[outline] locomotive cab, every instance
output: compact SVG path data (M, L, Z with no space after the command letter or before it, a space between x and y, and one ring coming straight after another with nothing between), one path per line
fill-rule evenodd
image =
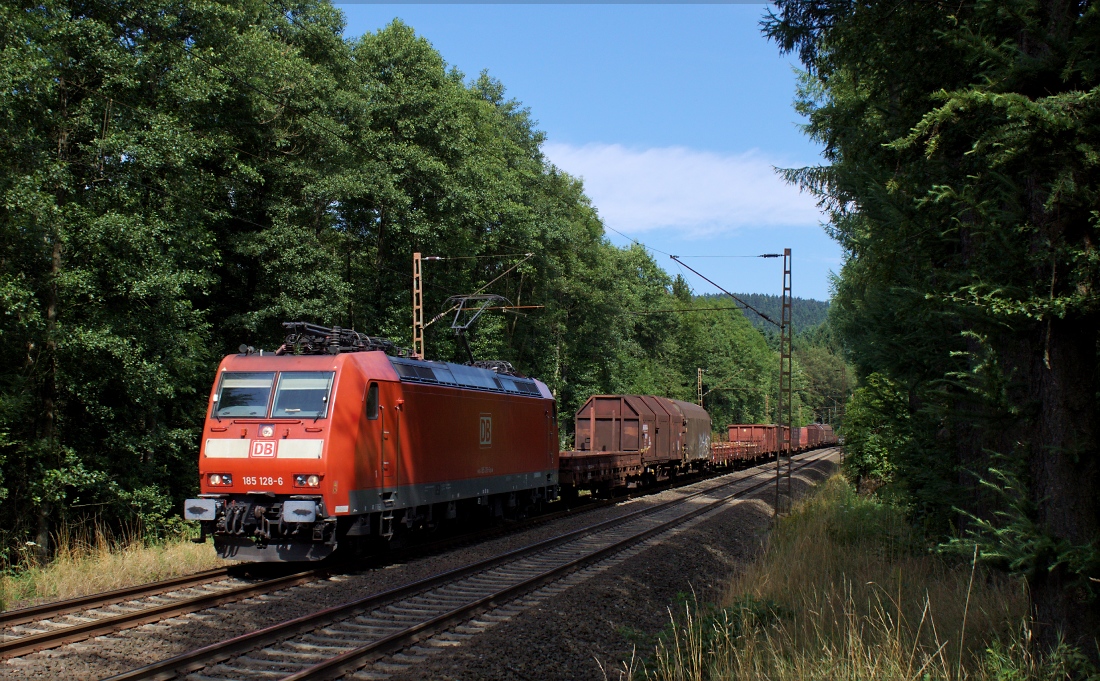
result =
M223 557L256 560L313 560L323 558L335 549L336 525L333 504L326 498L325 485L330 476L325 451L334 411L332 407L341 363L332 357L284 357L269 355L233 355L223 360L212 392L200 450L200 496L185 503L185 518L202 521L203 534L214 534L216 547Z
M223 558L253 561L296 561L324 559L344 540L389 539L396 532L428 526L463 515L516 513L558 496L558 441L553 397L544 384L517 374L388 354L393 344L349 331L292 322L287 344L276 353L243 352L223 359L213 384L199 452L200 494L184 503L184 518L201 522L203 536L213 535L215 548Z

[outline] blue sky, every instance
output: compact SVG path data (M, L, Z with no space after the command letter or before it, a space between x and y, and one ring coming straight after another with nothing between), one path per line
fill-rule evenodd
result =
M618 246L629 242L614 229L653 247L656 260L673 274L680 271L668 256L740 256L793 249L793 287L795 296L828 299L828 272L840 270L841 251L819 226L821 218L812 200L775 177L772 167L796 167L819 162L818 148L796 127L801 122L791 105L795 89L794 58L782 55L758 31L765 4L672 5L668 4L353 4L337 4L346 13L348 37L376 30L398 17L428 39L449 63L473 78L484 69L504 84L507 94L529 107L548 139L543 151L557 166L581 178L608 228L608 238ZM685 261L730 291L779 293L781 274L777 260L706 257ZM716 292L710 285L687 272L687 278L697 293Z

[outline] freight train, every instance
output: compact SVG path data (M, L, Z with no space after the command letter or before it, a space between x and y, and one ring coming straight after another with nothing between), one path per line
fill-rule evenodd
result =
M774 455L778 446L777 426L729 426L729 442L711 443L711 417L697 405L650 395L593 396L576 414L577 451L559 452L557 403L545 383L517 374L506 361L466 365L416 359L389 342L347 330L293 322L284 345L273 353L242 346L240 353L223 358L212 386L199 452L200 495L184 502L184 518L201 522L202 540L211 535L220 556L248 562L324 560L341 545L387 540L398 533L461 518L520 516L540 504L586 489L602 492L651 482L684 472ZM835 441L826 425L799 441L817 446Z
M831 426L818 424L789 430L784 425L736 424L727 426L728 441L712 441L712 424L710 416L701 406L669 398L640 395L597 395L589 398L576 413L575 430L576 450L561 452L559 456L560 482L564 491L571 496L583 489L604 495L618 488L650 484L685 472L719 468L775 456L789 439L791 454L837 443Z

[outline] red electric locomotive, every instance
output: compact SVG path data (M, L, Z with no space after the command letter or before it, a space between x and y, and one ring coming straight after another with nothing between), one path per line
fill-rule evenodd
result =
M200 496L185 502L185 518L200 521L204 535L212 533L215 546L222 557L253 561L322 560L347 538L391 537L396 530L432 524L468 513L505 514L558 496L558 433L554 398L542 382L516 375L503 363L493 363L493 369L387 355L393 344L350 331L293 322L287 344L274 354L243 349L220 362L200 445Z

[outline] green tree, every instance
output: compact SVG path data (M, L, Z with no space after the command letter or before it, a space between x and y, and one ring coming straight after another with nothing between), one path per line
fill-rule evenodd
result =
M479 359L500 358L548 382L566 416L593 393L646 392L693 400L697 367L731 387L708 396L716 424L767 418L765 395L775 392L776 353L740 314L705 311L682 279L672 280L641 247L615 248L580 183L545 160L532 114L486 73L470 78L450 67L429 42L400 21L353 40L343 39L343 16L326 1L214 0L49 0L0 4L0 492L4 547L34 537L45 550L50 529L87 513L117 525L139 519L155 535L195 486L199 431L217 361L243 343L271 349L282 341L281 321L300 320L350 327L406 344L410 337L412 252L447 258L425 262L425 304L429 317L446 309L448 296L485 289L530 309L516 314L489 312L472 332L470 345ZM427 330L428 356L434 359L465 361L444 319Z
M809 116L808 133L824 145L828 166L789 171L788 178L817 193L831 217L830 229L848 253L835 296L837 326L864 376L878 371L900 389L914 419L914 437L926 446L925 478L896 473L914 499L930 500L943 491L929 515L954 505L988 518L997 507L977 491L979 478L996 483L989 452L1022 459L1027 500L1012 507L1030 509L1034 536L1022 537L1012 550L1033 551L1027 572L1041 640L1052 646L1060 633L1096 652L1090 641L1100 630L1095 579L1100 576L1100 459L1097 454L1097 261L1095 257L1098 174L1097 44L1100 15L1092 3L1042 1L892 4L815 0L780 0L764 31L785 51L796 51L806 68L798 108Z
M865 385L854 391L847 405L845 436L845 454L844 467L849 476L858 484L867 481L874 485L892 482L897 468L897 452L906 446L909 438L910 416L905 396L887 377L873 373L867 380Z

